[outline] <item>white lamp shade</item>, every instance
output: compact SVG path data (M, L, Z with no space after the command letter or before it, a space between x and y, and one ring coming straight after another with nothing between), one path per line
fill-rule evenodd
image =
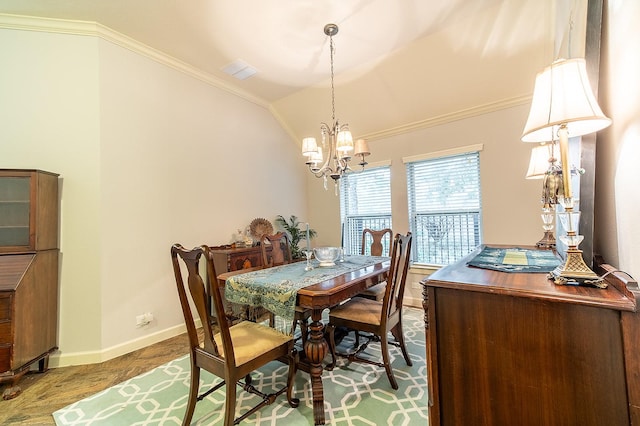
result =
M355 148L354 155L358 156L356 155L366 156L370 155L370 151L367 143L365 139L357 139L355 143Z
M528 179L538 179L543 178L549 169L550 165L551 165L549 160L553 157L553 144L552 143L536 146L532 148L529 166L525 177Z
M310 161L314 163L318 164L323 162L323 156L322 149L321 147L317 147L316 151L311 154L309 158Z
M302 145L302 154L305 156L310 156L317 152L317 146L316 139L312 137L305 137L307 138L303 138Z
M343 130L339 131L337 137L336 150L342 152L348 152L353 150L354 146L352 136L350 130Z
M566 125L569 137L579 136L598 131L610 125L612 121L604 115L599 106L591 89L588 79L584 58L559 59L538 74L536 78L531 108L522 136L522 142L543 142L557 139L557 130L562 124Z

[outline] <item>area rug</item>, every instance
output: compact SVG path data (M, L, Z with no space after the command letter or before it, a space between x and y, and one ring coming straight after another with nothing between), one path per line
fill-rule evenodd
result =
M416 425L427 424L427 393L423 312L415 308L404 308L403 327L408 351L413 362L413 367L407 367L399 349L391 345L390 352L394 373L399 386L397 392L392 389L383 368L361 363L351 363L341 357L335 370L323 372L326 424L350 426L371 425ZM52 413L57 426L104 425L114 426L153 425L180 425L186 408L190 376L189 359L187 355ZM283 394L271 405L248 417L242 424L251 425L310 425L314 424L312 393L308 374L298 371L295 385L296 397L301 400L298 408L290 408ZM192 425L210 426L223 424L225 392L223 387L196 404ZM280 387L286 380L287 366L275 362L252 374L254 385L269 392L274 387ZM239 390L236 416L245 412L258 401L256 397ZM217 377L202 371L200 392L210 388L220 381ZM371 343L365 354L381 359L379 343ZM339 350L348 350L354 341L348 335L340 344Z

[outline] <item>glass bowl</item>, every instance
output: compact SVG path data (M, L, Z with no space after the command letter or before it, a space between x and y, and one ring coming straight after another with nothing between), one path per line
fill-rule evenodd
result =
M334 266L336 260L340 257L341 247L318 247L313 249L314 254L316 259L320 262L320 266Z

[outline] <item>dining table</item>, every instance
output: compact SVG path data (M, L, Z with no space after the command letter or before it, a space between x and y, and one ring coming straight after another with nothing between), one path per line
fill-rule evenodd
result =
M231 303L265 308L284 319L284 323L292 323L295 307L310 310L312 313L300 369L309 372L313 398L314 425L325 425L324 392L322 381L323 361L329 350L328 342L325 337L325 327L322 314L325 309L330 309L351 298L370 287L386 280L390 264L390 257L351 255L345 255L343 261L336 261L334 265L320 266L317 260L311 260L309 266L306 261L259 269L253 268L247 272L237 271L220 274L217 278L225 287L225 298Z

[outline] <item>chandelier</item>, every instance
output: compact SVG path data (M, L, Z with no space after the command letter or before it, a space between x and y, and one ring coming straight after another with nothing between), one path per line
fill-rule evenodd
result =
M344 175L353 171L350 166L352 155L361 157L359 165L363 168L367 163L363 157L370 155L366 140L360 139L354 143L348 124L340 124L335 117L334 62L334 50L333 36L338 33L338 26L334 24L326 24L323 31L329 38L330 56L332 116L332 125L322 122L320 126L321 136L321 144L319 145L314 137L305 137L302 142L302 153L311 172L318 178L323 178L326 190L328 177L333 178L337 192L337 181Z

